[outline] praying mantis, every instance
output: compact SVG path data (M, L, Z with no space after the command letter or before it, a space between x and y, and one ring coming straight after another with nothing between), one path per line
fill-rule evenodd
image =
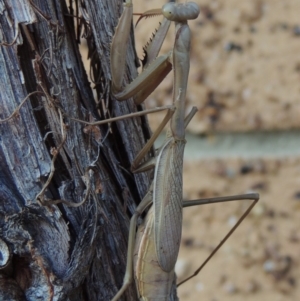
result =
M154 179L147 193L131 218L129 234L126 271L122 287L111 301L118 301L132 281L134 276L138 293L140 300L151 301L167 301L169 297L174 276L174 269L178 254L181 237L182 219L182 207L240 199L253 199L252 204L233 228L220 243L196 273L200 270L238 226L259 199L258 194L248 194L224 198L183 202L182 189L182 176L184 148L186 143L185 136L185 129L197 111L196 107L192 108L189 114L185 118L185 102L189 69L190 38L191 34L187 21L198 18L200 10L197 4L193 2L188 2L183 4L167 3L160 9L147 12L143 15L163 14L164 19L159 29L146 49L146 58L144 62L143 71L136 79L124 88L122 86L126 63L126 49L124 49L129 37L133 12L131 0L126 0L111 46L112 95L120 101L133 97L136 104L142 103L172 69L174 73L173 98L173 105L168 107L165 118L132 163L131 170L135 173L154 169ZM175 41L172 51L162 56L157 57L171 22L175 22ZM155 157L145 162L141 163L145 156L152 146L155 140L170 120L170 126L163 144L156 152ZM139 226L136 234L137 218L150 206L143 224Z

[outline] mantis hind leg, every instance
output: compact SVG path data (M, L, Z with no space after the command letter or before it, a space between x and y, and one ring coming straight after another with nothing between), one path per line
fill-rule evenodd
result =
M214 255L221 247L225 242L232 234L238 227L259 200L259 194L255 193L249 193L251 194L236 195L234 196L222 197L203 199L188 201L183 202L183 207L186 207L206 204L210 204L222 202L242 200L253 200L253 201L246 211L244 213L237 222L232 228L225 236L202 264L193 274L177 284L177 287L181 285L197 275Z
M111 301L117 301L121 297L133 280L133 262L134 248L136 236L136 233L137 219L143 212L152 202L152 188L151 186L149 190L147 193L140 204L138 206L130 221L129 235L127 253L127 258L126 269L124 277L122 286L120 289Z

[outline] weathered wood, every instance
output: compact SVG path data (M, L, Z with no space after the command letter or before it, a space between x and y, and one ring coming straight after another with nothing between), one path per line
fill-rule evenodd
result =
M89 127L69 119L69 117L91 121L125 114L139 109L130 101L119 103L110 98L110 69L109 60L110 44L122 7L122 0L75 1L75 9L66 7L64 1L57 0L43 1L18 1L0 0L0 120L13 115L9 120L0 123L0 237L8 246L11 253L11 268L0 271L0 300L109 300L121 285L125 267L129 218L149 186L149 174L132 175L129 171L130 164L149 136L149 129L144 117L123 120L109 126ZM84 25L92 64L91 68L98 97L95 101L76 42L80 39L74 21ZM136 76L136 58L131 39L126 81ZM74 209L63 204L51 205L51 201L62 199L76 204L86 198L86 203ZM124 300L137 300L134 285L125 295ZM36 199L51 173L52 168L53 177L43 195ZM18 110L14 111L27 95L36 91ZM53 170L51 159L57 151L59 151ZM41 201L49 202L50 206L42 206Z

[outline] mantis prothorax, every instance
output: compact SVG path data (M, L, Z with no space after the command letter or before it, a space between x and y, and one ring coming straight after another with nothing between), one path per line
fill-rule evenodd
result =
M124 47L127 43L131 26L132 14L132 1L127 0L124 4L124 10L118 24L112 44L111 53L112 92L115 98L121 101L134 96L135 104L140 104L158 85L169 71L174 69L173 107L168 109L167 115L159 127L137 156L132 165L132 172L141 172L154 168L154 179L149 190L137 208L131 220L128 247L126 272L123 285L112 300L115 301L119 299L133 279L133 272L140 300L155 301L167 301L169 297L174 274L174 267L177 259L181 237L182 219L182 209L185 205L182 194L182 179L183 157L185 142L185 128L196 113L198 108L193 107L190 113L185 118L185 102L189 69L190 37L190 30L187 24L188 20L197 18L200 11L198 5L192 2L182 4L168 3L159 10L153 10L149 14L160 12L165 18L152 41L146 48L147 54L143 72L131 83L122 89L126 53ZM142 159L152 146L156 138L170 119L170 127L166 139L160 148L156 152L156 156L145 163L141 164ZM163 56L156 58L169 27L171 21L175 21L175 42L172 51ZM231 234L250 211L258 200L258 194L247 194L242 196L229 197L225 200L248 199L254 200L249 208L234 227L216 248L205 264ZM137 219L144 210L152 204L152 206L148 212L143 225L138 228L138 234L136 239L136 231ZM223 197L206 201L208 203L224 201ZM190 206L205 202L197 199L194 203L186 203Z

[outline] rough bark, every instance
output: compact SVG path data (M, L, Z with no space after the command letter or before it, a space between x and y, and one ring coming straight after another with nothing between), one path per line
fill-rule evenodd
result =
M43 1L35 0L0 0L0 117L2 121L0 125L1 138L0 145L0 233L1 241L0 300L110 300L121 286L125 268L129 219L148 188L150 179L148 174L131 175L130 164L149 136L148 125L144 118L133 118L102 126L88 126L70 119L70 117L88 121L95 121L140 110L131 100L119 103L110 97L110 44L118 18L122 10L122 0L110 0L77 1L69 8L64 1L56 0ZM87 38L96 95L95 99L82 62L78 46L81 33ZM126 83L136 76L136 57L131 39L127 58L128 63ZM137 300L135 288L133 284L122 300ZM85 199L85 203L78 207L69 207L62 203L54 204L56 200L78 203Z

